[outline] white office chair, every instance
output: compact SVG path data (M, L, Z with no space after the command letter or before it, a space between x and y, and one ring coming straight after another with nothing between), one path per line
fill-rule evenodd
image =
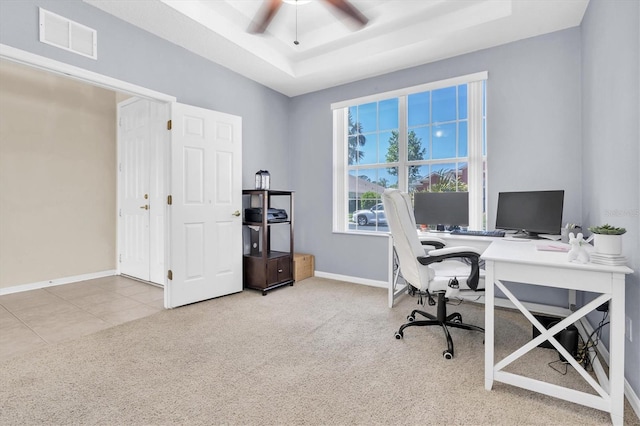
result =
M437 305L437 314L433 315L420 310L413 310L407 318L408 322L402 325L395 335L397 339L403 338L403 332L406 327L440 325L444 331L447 342L447 348L442 354L447 360L454 357L454 348L448 327L484 332L484 329L474 325L462 323L462 316L458 313L447 315L445 302L452 297L463 297L484 289L484 280L480 279L479 257L481 253L475 248L462 246L447 248L437 248L426 252L418 236L412 205L409 195L396 189L386 189L382 195L387 222L391 233L401 275L408 284L427 296L430 305ZM414 320L417 313L429 319L426 320ZM433 296L437 296L437 302L433 301Z

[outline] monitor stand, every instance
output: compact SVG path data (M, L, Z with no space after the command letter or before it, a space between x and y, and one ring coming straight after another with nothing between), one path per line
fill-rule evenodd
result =
M517 233L510 236L512 238L532 239L536 240L540 239L539 233L527 231L526 230L522 230L517 232Z

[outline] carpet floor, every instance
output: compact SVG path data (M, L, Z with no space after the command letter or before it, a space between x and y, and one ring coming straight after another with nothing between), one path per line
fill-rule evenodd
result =
M394 333L416 306L416 298L403 297L392 310L387 307L387 290L313 277L262 296L260 292L248 291L170 310L0 362L0 425L85 425L402 425L431 424L470 425L610 425L609 414L496 382L491 392L484 389L484 350L482 333L452 329L456 357L448 361L441 355L447 344L439 327L418 327L406 329L402 340L394 339ZM537 348L511 365L507 370L587 391L590 387L570 366L564 375L556 350ZM496 357L504 356L531 339L531 327L520 314L507 310L496 311ZM448 308L460 312L465 322L483 326L484 314L482 305L466 303ZM625 409L625 425L640 425L627 402Z

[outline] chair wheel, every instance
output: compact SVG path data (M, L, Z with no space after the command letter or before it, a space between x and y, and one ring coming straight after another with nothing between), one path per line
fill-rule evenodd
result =
M398 340L403 338L403 334L400 332L396 332L395 334L395 338L398 339Z
M443 351L443 356L444 358L449 360L453 358L453 354L447 350Z
M409 322L413 322L415 319L416 318L412 315L408 315L410 316L407 316L407 321Z
M461 324L462 322L463 321L459 318L456 318L451 322Z

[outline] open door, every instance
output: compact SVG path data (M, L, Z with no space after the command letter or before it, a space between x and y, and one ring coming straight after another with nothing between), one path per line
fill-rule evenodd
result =
M242 291L242 188L241 161L242 123L240 117L173 102L171 110L170 181L170 204L168 208L169 226L169 238L166 264L170 266L165 291L165 307L170 308Z
M166 180L164 171L169 137L166 130L166 123L169 112L169 104L140 98L131 98L118 104L118 246L119 270L121 274L164 286L166 274L164 247L165 242Z

